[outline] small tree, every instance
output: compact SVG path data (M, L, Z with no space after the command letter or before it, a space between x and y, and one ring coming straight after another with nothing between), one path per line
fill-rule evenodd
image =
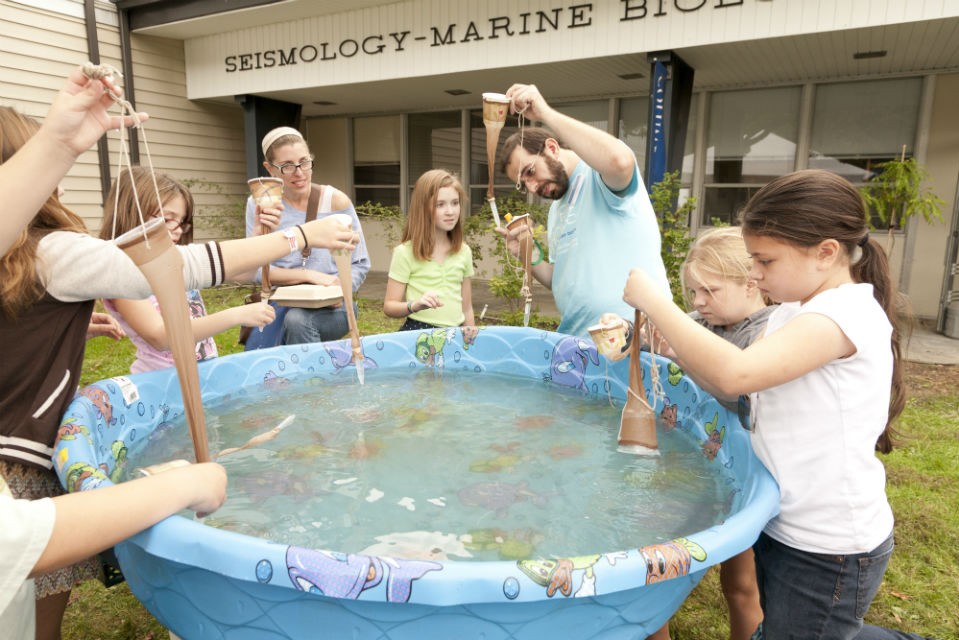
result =
M677 207L679 192L681 185L678 172L667 172L660 181L652 185L650 196L651 203L659 221L662 241L661 254L675 303L682 308L687 308L682 293L680 270L693 239L689 234L689 223L690 217L695 208L696 199L692 197L686 199L682 205Z
M905 147L902 156L898 159L883 162L876 165L878 171L860 190L869 209L874 212L883 224L888 224L890 231L904 228L910 218L918 213L928 222L943 221L941 209L945 202L922 184L928 177L928 171L914 158L905 158Z

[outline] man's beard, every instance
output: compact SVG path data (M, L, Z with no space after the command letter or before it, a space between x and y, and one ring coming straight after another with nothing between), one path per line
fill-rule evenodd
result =
M553 200L557 200L563 197L569 188L569 176L561 162L551 157L544 155L543 158L550 175L549 179L539 186L536 194L540 197ZM548 196L542 193L543 189L552 184L555 188L552 194Z

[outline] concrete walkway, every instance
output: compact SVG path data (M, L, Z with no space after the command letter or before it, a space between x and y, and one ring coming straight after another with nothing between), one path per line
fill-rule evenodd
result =
M959 365L959 340L936 333L928 327L917 325L914 329L911 337L905 345L905 356L908 361L927 364ZM508 308L504 302L490 293L487 280L473 279L473 294L474 310L478 320L485 307L486 314L494 317ZM559 316L551 292L537 283L533 284L533 312L546 316ZM382 300L385 295L387 275L384 271L371 271L358 294L363 297Z
M911 336L905 345L905 358L913 362L926 364L959 365L959 340L940 334L925 326L917 326L913 331Z

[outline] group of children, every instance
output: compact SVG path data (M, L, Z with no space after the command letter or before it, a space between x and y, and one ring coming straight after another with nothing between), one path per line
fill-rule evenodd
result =
M146 299L152 291L144 276L116 244L88 235L81 219L60 203L56 186L77 157L110 129L133 125L133 118L110 117L108 110L118 89L107 79L91 79L77 68L57 96L42 126L11 108L0 106L0 187L11 196L5 204L5 224L0 227L0 342L4 349L4 365L0 370L0 495L0 547L0 627L8 638L56 638L73 583L97 569L87 558L182 508L211 513L225 500L226 472L216 463L199 464L93 492L65 495L52 469L53 447L61 418L77 387L94 299ZM253 272L259 265L287 254L290 244L280 233L272 233L252 238L179 247L184 264L184 284L187 289L206 288ZM297 245L352 251L356 242L353 231L333 218L304 223Z
M863 617L877 591L893 548L893 517L885 493L885 473L874 451L891 449L891 425L904 406L896 296L884 250L870 238L861 196L845 179L825 171L801 171L775 179L756 193L743 210L741 227L713 230L694 243L682 271L692 315L679 308L645 272L634 269L625 285L624 300L649 316L670 356L718 399L740 406L755 452L781 486L781 508L752 548L722 564L721 581L730 611L731 638L917 638L863 625ZM108 199L100 240L87 236L80 218L61 205L54 189L74 158L119 121L108 116L110 80L91 80L75 71L41 127L12 110L0 108L2 143L0 186L17 177L30 177L29 197L11 207L0 240L0 336L7 364L0 373L0 515L3 549L17 549L0 559L0 628L26 638L33 634L33 577L75 563L184 507L210 513L225 500L225 473L214 463L195 465L97 491L64 496L52 472L50 457L59 419L75 390L93 301L100 297L138 346L136 371L167 366L165 331L145 280L114 244L106 241L140 224L140 216L160 216L183 253L199 360L217 355L206 339L231 325L264 326L275 314L267 305L247 305L206 316L198 289L254 272L259 265L310 248L353 249L358 241L356 231L325 216L282 227L283 208L305 209L302 202L285 202L280 209L252 211L266 232L241 240L191 245L193 202L188 190L170 177L137 169L119 177ZM383 310L389 317L406 318L403 329L462 325L466 341L476 335L471 296L472 253L463 240L464 189L453 174L438 169L421 175L414 188L401 244L394 249ZM76 574L68 572L41 588L37 619L57 628ZM304 189L313 160L291 133L287 160L272 165ZM37 637L56 638L57 630L39 628ZM653 637L669 637L666 626Z

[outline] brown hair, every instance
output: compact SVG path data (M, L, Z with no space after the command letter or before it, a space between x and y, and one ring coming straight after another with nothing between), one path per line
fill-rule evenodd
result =
M162 207L177 195L183 197L186 205L186 212L183 222L191 224L190 230L181 234L178 244L184 245L192 242L193 232L194 199L188 188L169 175L161 172L154 172L146 168L137 166L121 172L113 183L104 203L104 211L99 235L101 239L109 240L138 226L143 222L154 216L162 215Z
M463 217L468 207L465 190L456 176L446 170L436 169L423 173L415 184L411 195L410 204L401 242L410 241L415 258L419 260L431 260L435 244L435 228L434 215L439 189L450 186L455 189L460 199L461 212L460 217L453 229L447 232L451 245L451 252L456 253L461 249L463 240Z
M62 204L54 190L49 196L27 228L22 231L17 239L0 259L0 308L8 318L13 318L41 298L45 289L43 278L39 275L37 252L39 241L50 232L60 230L86 233L86 228L81 218ZM10 159L39 129L39 122L10 107L0 106L0 165Z
M891 348L893 355L893 370L890 403L886 427L876 444L877 451L887 453L892 450L896 434L891 425L905 407L905 396L901 350L902 327L899 314L908 308L902 301L893 281L884 249L870 237L864 200L856 188L843 177L825 170L802 170L774 179L755 194L748 202L740 215L744 234L773 237L800 248L812 247L827 239L834 239L840 243L850 259L850 273L855 282L872 284L875 297L884 310L892 326Z
M505 175L511 158L516 149L521 146L529 153L533 155L539 154L545 147L547 139L555 139L561 148L569 148L559 140L549 130L539 127L528 127L511 135L505 140L501 149L498 161L499 170Z

